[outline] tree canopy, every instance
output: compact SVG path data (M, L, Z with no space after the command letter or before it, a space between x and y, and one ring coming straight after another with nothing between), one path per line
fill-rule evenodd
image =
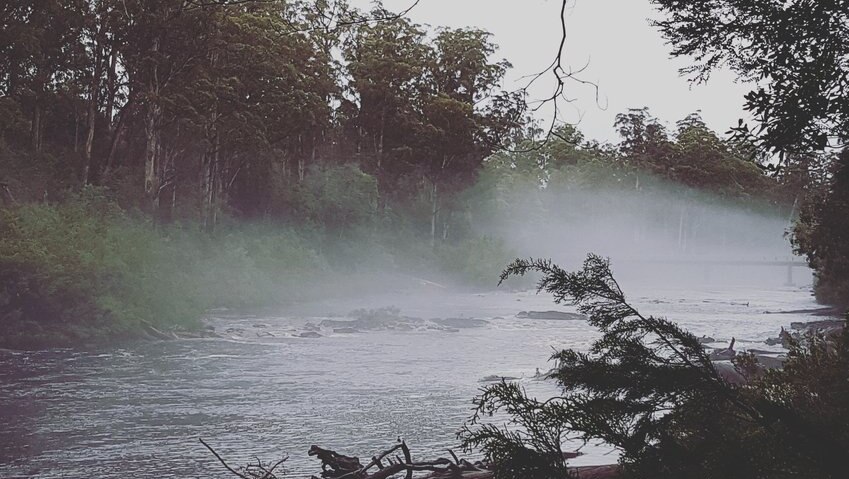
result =
M844 0L811 1L807 0L709 0L701 2L684 2L676 0L652 0L664 17L655 23L672 46L672 55L691 57L695 63L683 70L698 81L706 81L716 68L727 65L745 80L754 81L756 86L745 98L745 108L753 114L758 123L753 132L763 147L779 152L794 152L822 149L831 144L845 144L849 139L849 86L846 81L849 71L845 60L849 52L849 4ZM749 128L741 123L738 131L748 134Z
M162 222L176 216L197 218L208 228L213 228L222 213L236 211L245 216L265 216L283 211L272 188L295 189L311 171L331 171L321 165L355 162L378 179L381 209L426 194L432 196L431 230L435 240L441 217L449 216L449 196L472 181L483 159L500 145L507 132L519 128L523 101L500 91L500 83L509 64L494 58L497 48L487 32L474 29L429 30L377 5L370 12L357 11L342 0L311 2L293 0L192 2L176 1L100 1L13 3L4 6L3 34L0 38L0 87L4 93L3 135L13 147L67 156L77 183L114 186L119 182L140 184L144 194L131 200Z

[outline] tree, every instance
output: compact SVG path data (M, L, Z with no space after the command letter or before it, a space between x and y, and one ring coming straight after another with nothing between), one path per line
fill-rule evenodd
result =
M614 124L622 139L619 146L623 156L623 161L632 168L656 174L664 174L673 164L673 146L665 127L655 118L651 115L647 107L639 109L631 109L627 112L618 114ZM635 189L640 190L640 177L638 172L635 176Z
M422 28L403 18L384 22L360 24L346 39L344 53L351 79L341 109L345 137L352 143L354 155L378 180L382 207L390 197L397 202L413 202L418 195L424 195L429 206L430 239L434 247L439 238L446 239L449 233L455 194L471 184L484 159L509 140L510 132L516 130L522 122L523 103L521 97L497 91L508 65L507 61L493 62L490 57L497 51L489 33L473 29L445 29L438 32L432 41L428 41ZM385 17L387 13L379 8L371 17Z
M819 301L849 309L849 150L844 150L832 164L833 171L828 179L810 193L809 198L801 210L798 223L794 229L792 239L795 250L807 254L809 264L815 269L817 282L816 294Z
M471 183L484 159L504 144L500 142L521 125L524 104L521 98L496 91L509 65L506 61L491 62L489 58L496 50L488 32L472 29L440 30L434 42L434 53L429 65L429 86L421 106L421 128L417 138L416 165L429 186L431 244L435 245L440 231L443 239L447 237L446 225L452 213L443 209L448 204L447 199L455 192Z
M693 113L676 123L677 131L675 142L675 158L674 165L668 175L677 182L696 188L712 191L722 196L742 198L762 197L767 198L776 185L751 158L734 149L734 144L720 138L705 125L698 113Z
M376 176L380 185L381 204L385 205L389 196L398 197L397 185L399 177L408 173L409 158L414 133L420 120L417 114L425 87L425 68L431 53L430 46L425 43L425 30L405 19L398 19L390 22L366 23L356 26L345 41L344 48L347 71L351 78L345 105L348 111L344 126L353 145L354 155L360 158L364 168Z
M272 163L280 161L295 171L299 182L303 180L308 156L314 157L320 133L329 128L331 112L328 98L336 86L326 67L329 58L322 56L306 33L295 31L304 22L297 9L286 2L278 1L219 8L210 18L207 36L201 48L203 53L175 96L178 109L174 115L183 119L189 126L187 142L201 145L200 180L201 218L206 229L214 228L220 209L232 192L243 193L235 200L247 211L253 209L248 203L251 189L258 188L265 194L261 184L250 182L258 175L268 174ZM254 170L255 175L242 176L246 170Z
M38 2L16 1L8 2L2 8L3 18L0 30L0 76L5 94L26 105L30 119L30 146L33 151L40 152L43 145L44 115L49 99L59 84L74 78L84 57L83 32L88 3L80 0L70 1L43 0Z

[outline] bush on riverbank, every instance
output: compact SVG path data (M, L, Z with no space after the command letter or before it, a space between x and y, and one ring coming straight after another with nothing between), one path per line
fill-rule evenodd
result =
M5 333L0 340L4 346L60 345L91 341L96 338L128 336L137 329L142 320L157 324L190 324L199 317L200 307L190 268L183 268L197 252L179 248L172 242L158 239L156 232L142 222L132 221L113 204L94 194L86 193L60 206L36 204L0 212L0 270L2 274L0 292L0 315Z

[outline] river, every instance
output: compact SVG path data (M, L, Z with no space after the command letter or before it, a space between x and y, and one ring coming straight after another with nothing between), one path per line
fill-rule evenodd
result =
M201 436L234 464L246 464L256 456L271 461L288 454L287 470L298 478L318 472L317 462L305 454L311 443L366 458L404 437L416 458L432 458L457 444L455 433L471 413L471 399L492 376L515 376L533 394L543 398L557 393L555 385L533 379L536 369L546 370L552 348L586 349L597 334L583 321L534 320L516 317L520 311L569 310L534 292L450 293L429 285L422 289L369 297L301 305L278 315L216 314L208 321L226 338L148 342L89 351L0 352L0 477L99 478L228 477L219 464L197 441ZM637 284L629 298L644 313L667 316L696 334L717 338L719 346L735 336L738 348L779 349L762 343L792 321L813 320L806 313L764 314L816 308L809 287L718 287L642 288ZM457 318L446 322L418 321L411 327L354 332L318 324L358 308L373 308L396 305L402 315L421 318ZM615 462L615 452L603 446L589 446L575 465Z

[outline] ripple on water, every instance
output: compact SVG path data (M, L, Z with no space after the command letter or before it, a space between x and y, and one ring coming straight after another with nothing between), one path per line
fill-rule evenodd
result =
M333 334L320 338L254 338L146 343L120 349L89 352L62 350L32 353L0 351L0 458L0 476L37 473L40 478L68 477L145 478L208 476L220 467L196 440L202 436L234 463L244 463L258 456L271 460L289 453L288 469L301 475L315 472L316 464L304 453L311 443L366 457L403 435L419 458L436 456L457 443L455 434L471 412L471 399L479 390L481 377L517 376L534 396L549 397L558 391L552 383L529 380L537 368L545 371L552 347L587 349L597 334L582 321L521 320L514 317L520 310L554 310L549 297L523 293L481 295L455 295L441 303L413 300L403 313L421 317L468 317L491 318L485 327L455 331L377 331L354 334ZM695 333L725 340L733 336L754 344L776 334L782 324L806 319L805 314L765 315L766 310L796 310L814 307L809 294L802 290L670 291L636 297L635 301L646 313L670 317ZM262 329L276 335L292 335L310 321L317 323L328 314L312 317L222 318L215 320L217 328L263 325ZM604 446L588 446L579 463L603 463L615 460Z

